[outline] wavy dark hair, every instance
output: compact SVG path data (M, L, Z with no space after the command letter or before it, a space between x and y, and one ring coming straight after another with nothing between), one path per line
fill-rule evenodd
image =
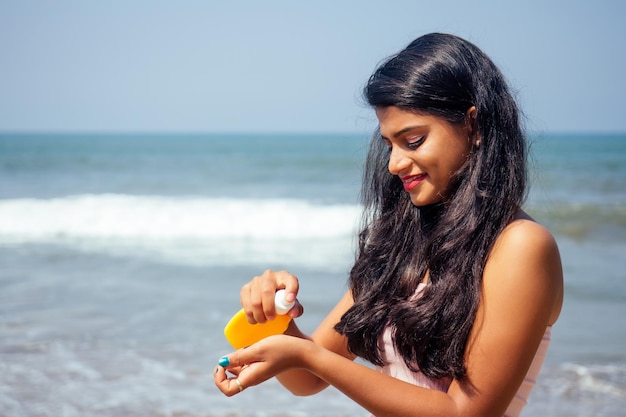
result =
M468 110L475 105L475 116L471 121L474 134L479 135L481 145L473 147L467 161L453 177L445 203L424 207L413 206L399 179L387 171L389 152L378 131L374 134L365 164L362 197L365 209L357 256L350 273L350 287L355 303L343 316L334 329L347 336L350 351L378 365L383 365L378 337L386 326L391 326L395 345L409 367L431 378L452 377L459 380L466 380L465 349L480 300L482 277L486 261L498 235L514 218L525 198L526 176L526 145L518 108L501 73L492 61L476 46L454 35L434 33L420 37L380 65L370 78L364 89L364 96L371 107L395 106L422 114L438 116L453 124L466 123ZM412 297L427 273L429 284L419 298Z

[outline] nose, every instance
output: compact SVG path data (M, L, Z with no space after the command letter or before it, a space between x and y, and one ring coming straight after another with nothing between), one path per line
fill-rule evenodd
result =
M393 146L390 152L388 167L389 172L393 175L399 175L411 166L411 160L407 156L403 150L395 146Z

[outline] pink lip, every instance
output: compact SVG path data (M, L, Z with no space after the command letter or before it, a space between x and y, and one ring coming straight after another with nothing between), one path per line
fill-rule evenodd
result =
M419 175L413 175L402 177L400 178L403 183L404 190L408 192L414 188L423 181L424 181L427 176L426 174L421 174Z

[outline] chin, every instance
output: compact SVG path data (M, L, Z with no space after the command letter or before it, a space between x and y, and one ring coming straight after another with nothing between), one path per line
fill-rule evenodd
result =
M423 205L426 205L421 202L416 201L412 199L411 200L411 201L414 206L419 208L425 206Z
M441 198L437 198L427 199L421 198L411 197L411 201L414 206L418 208L422 208L439 204L443 201Z

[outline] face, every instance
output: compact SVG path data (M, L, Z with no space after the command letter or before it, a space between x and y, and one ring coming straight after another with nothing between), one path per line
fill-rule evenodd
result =
M382 137L390 149L388 168L391 174L398 176L403 184L405 191L409 193L412 203L419 207L445 201L452 176L466 162L472 146L470 129L464 124L454 125L439 117L414 113L394 106L377 108L376 112Z

